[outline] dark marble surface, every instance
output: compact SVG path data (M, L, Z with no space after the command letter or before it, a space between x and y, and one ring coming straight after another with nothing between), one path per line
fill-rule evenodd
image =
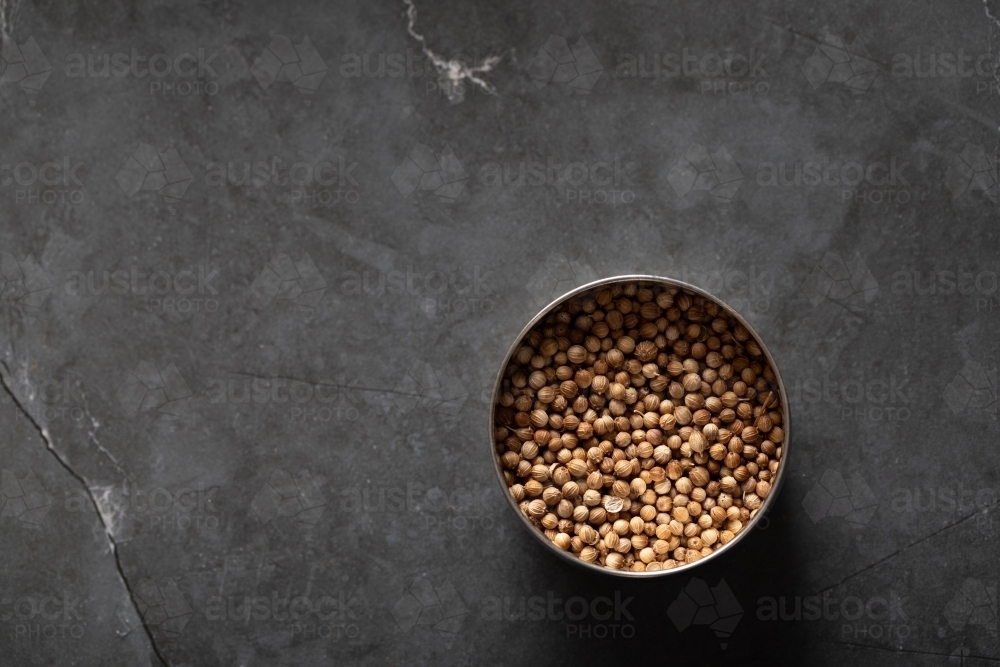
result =
M2 255L0 446L0 663L5 665L682 664L985 665L998 662L998 287L998 3L967 0L929 7L904 2L420 3L410 32L405 3L64 3L3 0L5 28L0 106L0 248ZM515 333L555 294L596 277L638 272L685 279L728 299L763 334L787 381L794 424L785 485L768 523L726 556L694 570L653 581L624 581L565 566L526 534L503 502L487 453L488 392ZM426 49L455 74L440 79Z

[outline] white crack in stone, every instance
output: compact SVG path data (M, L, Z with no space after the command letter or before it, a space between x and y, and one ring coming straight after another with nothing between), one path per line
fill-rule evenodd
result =
M116 538L125 518L125 506L116 500L114 494L115 486L98 486L88 488L91 494L103 521L106 531L112 538Z
M0 0L0 48L8 41L13 39L12 35L17 13L20 6L20 0Z
M125 574L115 539L115 531L120 524L118 518L121 508L111 507L108 502L111 487L92 487L82 475L74 469L66 458L56 449L49 430L29 412L22 399L13 388L11 378L14 374L6 361L0 358L0 384L10 397L15 405L39 433L47 449L59 465L85 489L100 519L107 544L108 551L112 556L115 568L122 584L128 593L129 601L141 619L141 614L137 605L135 592ZM152 651L162 666L168 664L155 640L149 627L143 623L142 627ZM19 367L23 383L28 381L27 373L28 363L23 363Z
M501 60L503 56L491 56L484 59L481 64L470 66L456 59L447 60L429 48L423 35L416 32L414 28L417 18L417 8L412 0L403 0L407 7L408 25L407 30L412 37L421 43L423 52L435 66L439 77L438 83L444 90L449 101L456 104L462 102L465 95L464 82L467 80L492 95L496 92L494 86L478 75L490 72L497 63Z

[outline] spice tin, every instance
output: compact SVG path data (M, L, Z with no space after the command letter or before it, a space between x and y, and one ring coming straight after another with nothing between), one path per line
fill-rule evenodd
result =
M788 459L788 446L791 439L791 428L786 391L777 365L763 340L746 320L736 311L722 300L695 286L673 279L648 275L623 275L595 281L581 286L556 299L540 311L521 331L511 345L504 358L495 381L491 398L488 435L489 455L504 498L521 525L550 551L560 558L585 568L609 575L628 577L657 577L689 572L692 568L714 560L731 551L765 520L765 516L774 504L787 475ZM728 544L695 562L682 564L674 568L647 572L637 572L612 569L598 563L587 563L573 553L559 549L522 513L508 489L494 441L495 423L495 409L501 389L504 372L525 336L548 315L572 298L596 289L632 283L642 287L662 286L679 288L703 297L715 303L736 321L744 326L759 346L774 374L780 399L784 434L781 450L781 464L768 495L754 517Z

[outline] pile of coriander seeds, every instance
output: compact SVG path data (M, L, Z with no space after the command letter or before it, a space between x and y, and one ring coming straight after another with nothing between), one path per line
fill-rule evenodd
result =
M670 569L694 562L723 547L748 527L771 490L780 466L784 429L776 377L759 345L744 326L713 301L677 287L632 282L604 287L576 296L559 305L524 337L503 373L495 413L495 447L505 482L520 511L557 547L591 563L637 572Z

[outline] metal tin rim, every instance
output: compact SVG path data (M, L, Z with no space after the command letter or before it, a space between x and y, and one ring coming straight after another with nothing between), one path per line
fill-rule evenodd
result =
M766 345L754 328L733 308L719 298L700 288L685 282L660 276L640 274L627 274L596 280L576 288L555 299L539 311L517 336L504 357L494 383L489 410L489 428L488 439L489 453L497 479L507 503L524 527L549 550L565 560L592 571L609 575L638 578L666 576L689 571L693 568L708 562L731 550L757 527L775 502L785 479L788 459L787 446L790 440L790 418L787 397L779 369ZM627 283L649 283L680 288L708 299L717 304L744 326L761 349L774 374L781 402L784 436L782 446L781 469L772 484L772 488L757 514L733 540L723 547L691 564L686 564L670 569L647 572L637 572L612 569L596 563L587 563L570 552L561 550L549 541L540 530L523 515L508 489L496 451L494 439L495 425L495 407L505 371L513 355L527 334L543 319L555 309L570 299L580 294L600 287Z

